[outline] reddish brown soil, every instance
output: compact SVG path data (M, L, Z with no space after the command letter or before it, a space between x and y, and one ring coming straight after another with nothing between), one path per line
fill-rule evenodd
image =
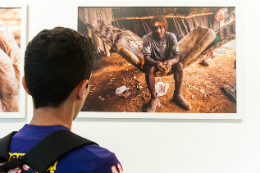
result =
M164 77L156 77L156 82L165 82L169 83L170 87L167 92L166 95L159 97L161 107L157 107L156 112L179 112L183 113L187 112L194 113L236 113L236 104L231 101L220 89L223 85L228 85L236 83L236 69L234 69L234 62L236 58L236 53L235 48L226 47L222 47L226 53L216 52L216 57L213 59L209 59L209 66L203 66L198 63L199 61L184 69L184 76L182 86L182 95L192 106L192 108L189 112L183 109L171 101L174 89L174 84L173 75ZM84 105L82 110L85 111L128 112L144 112L150 99L150 95L145 80L145 75L139 70L124 59L117 53L111 53L110 58L98 53L94 63L95 65L91 80L91 87L90 92ZM116 88L124 85L129 88L130 96L125 99L115 94Z

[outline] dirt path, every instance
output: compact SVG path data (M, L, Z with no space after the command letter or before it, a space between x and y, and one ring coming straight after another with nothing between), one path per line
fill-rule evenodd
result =
M224 85L236 83L236 69L234 69L234 62L236 58L236 53L235 48L227 47L222 47L216 51L216 57L209 60L209 66L205 67L197 63L192 64L190 67L184 69L184 76L182 86L182 94L187 101L189 101L192 106L192 110L188 111L184 110L171 101L174 89L174 84L173 75L165 77L156 77L156 82L167 82L170 86L166 94L166 95L159 97L161 106L156 109L156 112L165 112L214 113L236 113L236 104L229 100L229 98L219 89ZM94 64L95 66L90 83L91 83L91 88L90 93L83 107L82 111L128 112L144 112L149 101L150 95L145 80L144 74L116 53L111 53L111 57L106 57L100 53L96 57ZM124 85L129 88L130 96L125 99L115 94L115 89Z

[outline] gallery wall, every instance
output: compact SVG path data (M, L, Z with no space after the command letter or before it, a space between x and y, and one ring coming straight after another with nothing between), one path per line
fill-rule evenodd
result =
M259 162L260 158L260 133L259 98L260 94L259 89L260 85L258 73L260 75L259 65L260 61L258 54L259 45L258 40L260 40L259 31L260 25L259 20L259 4L257 0L240 1L242 21L238 25L241 30L240 44L242 44L242 49L237 51L243 55L241 60L244 68L238 75L243 81L244 85L239 88L244 90L243 111L243 120L178 120L174 119L170 120L156 119L111 119L79 118L74 121L72 127L72 131L92 140L97 142L101 146L106 148L115 153L122 164L125 173L171 173L175 172L180 173L249 173L260 172ZM27 4L28 11L27 26L27 41L29 41L40 31L44 29L50 29L57 26L67 27L76 29L75 22L75 3L71 0L20 0ZM31 97L27 96L27 105L26 118L16 119L0 119L0 137L2 137L11 131L20 129L24 123L29 123L33 113ZM149 1L144 1L140 4L137 0L124 2L122 1L113 1L91 2L85 1L85 4L103 5L149 5ZM164 1L162 5L175 5L173 1ZM219 0L217 5L228 2ZM234 3L237 1L229 1L229 3Z

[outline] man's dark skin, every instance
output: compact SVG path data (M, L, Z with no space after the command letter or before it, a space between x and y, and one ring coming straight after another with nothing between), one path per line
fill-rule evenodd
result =
M175 94L179 94L180 92L183 75L183 66L181 62L180 61L180 56L179 54L175 54L172 59L167 60L163 62L154 60L148 55L146 55L144 56L145 62L145 66L144 66L146 82L147 82L149 90L151 94L151 99L155 99L156 97L155 86L155 82L154 73L156 70L156 68L159 69L159 66L163 64L165 64L169 72L170 70L174 73L175 87ZM163 37L166 31L165 27L161 26L153 26L152 29L152 34L155 39L155 40L160 41Z

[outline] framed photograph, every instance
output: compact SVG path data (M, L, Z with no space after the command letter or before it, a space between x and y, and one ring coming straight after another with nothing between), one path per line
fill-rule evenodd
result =
M94 4L84 3L75 5L74 29L87 36L91 37L96 47L93 72L90 81L90 92L78 117L101 118L135 118L170 119L229 119L242 120L244 108L243 98L244 88L243 83L244 79L243 54L243 27L236 27L241 25L243 11L238 4L200 4L190 3L161 6L121 6L117 5L101 6Z
M25 111L26 101L25 92L22 86L21 80L24 73L23 70L24 63L23 58L26 45L26 36L27 14L27 4L11 3L1 3L0 8L0 118L25 118Z

